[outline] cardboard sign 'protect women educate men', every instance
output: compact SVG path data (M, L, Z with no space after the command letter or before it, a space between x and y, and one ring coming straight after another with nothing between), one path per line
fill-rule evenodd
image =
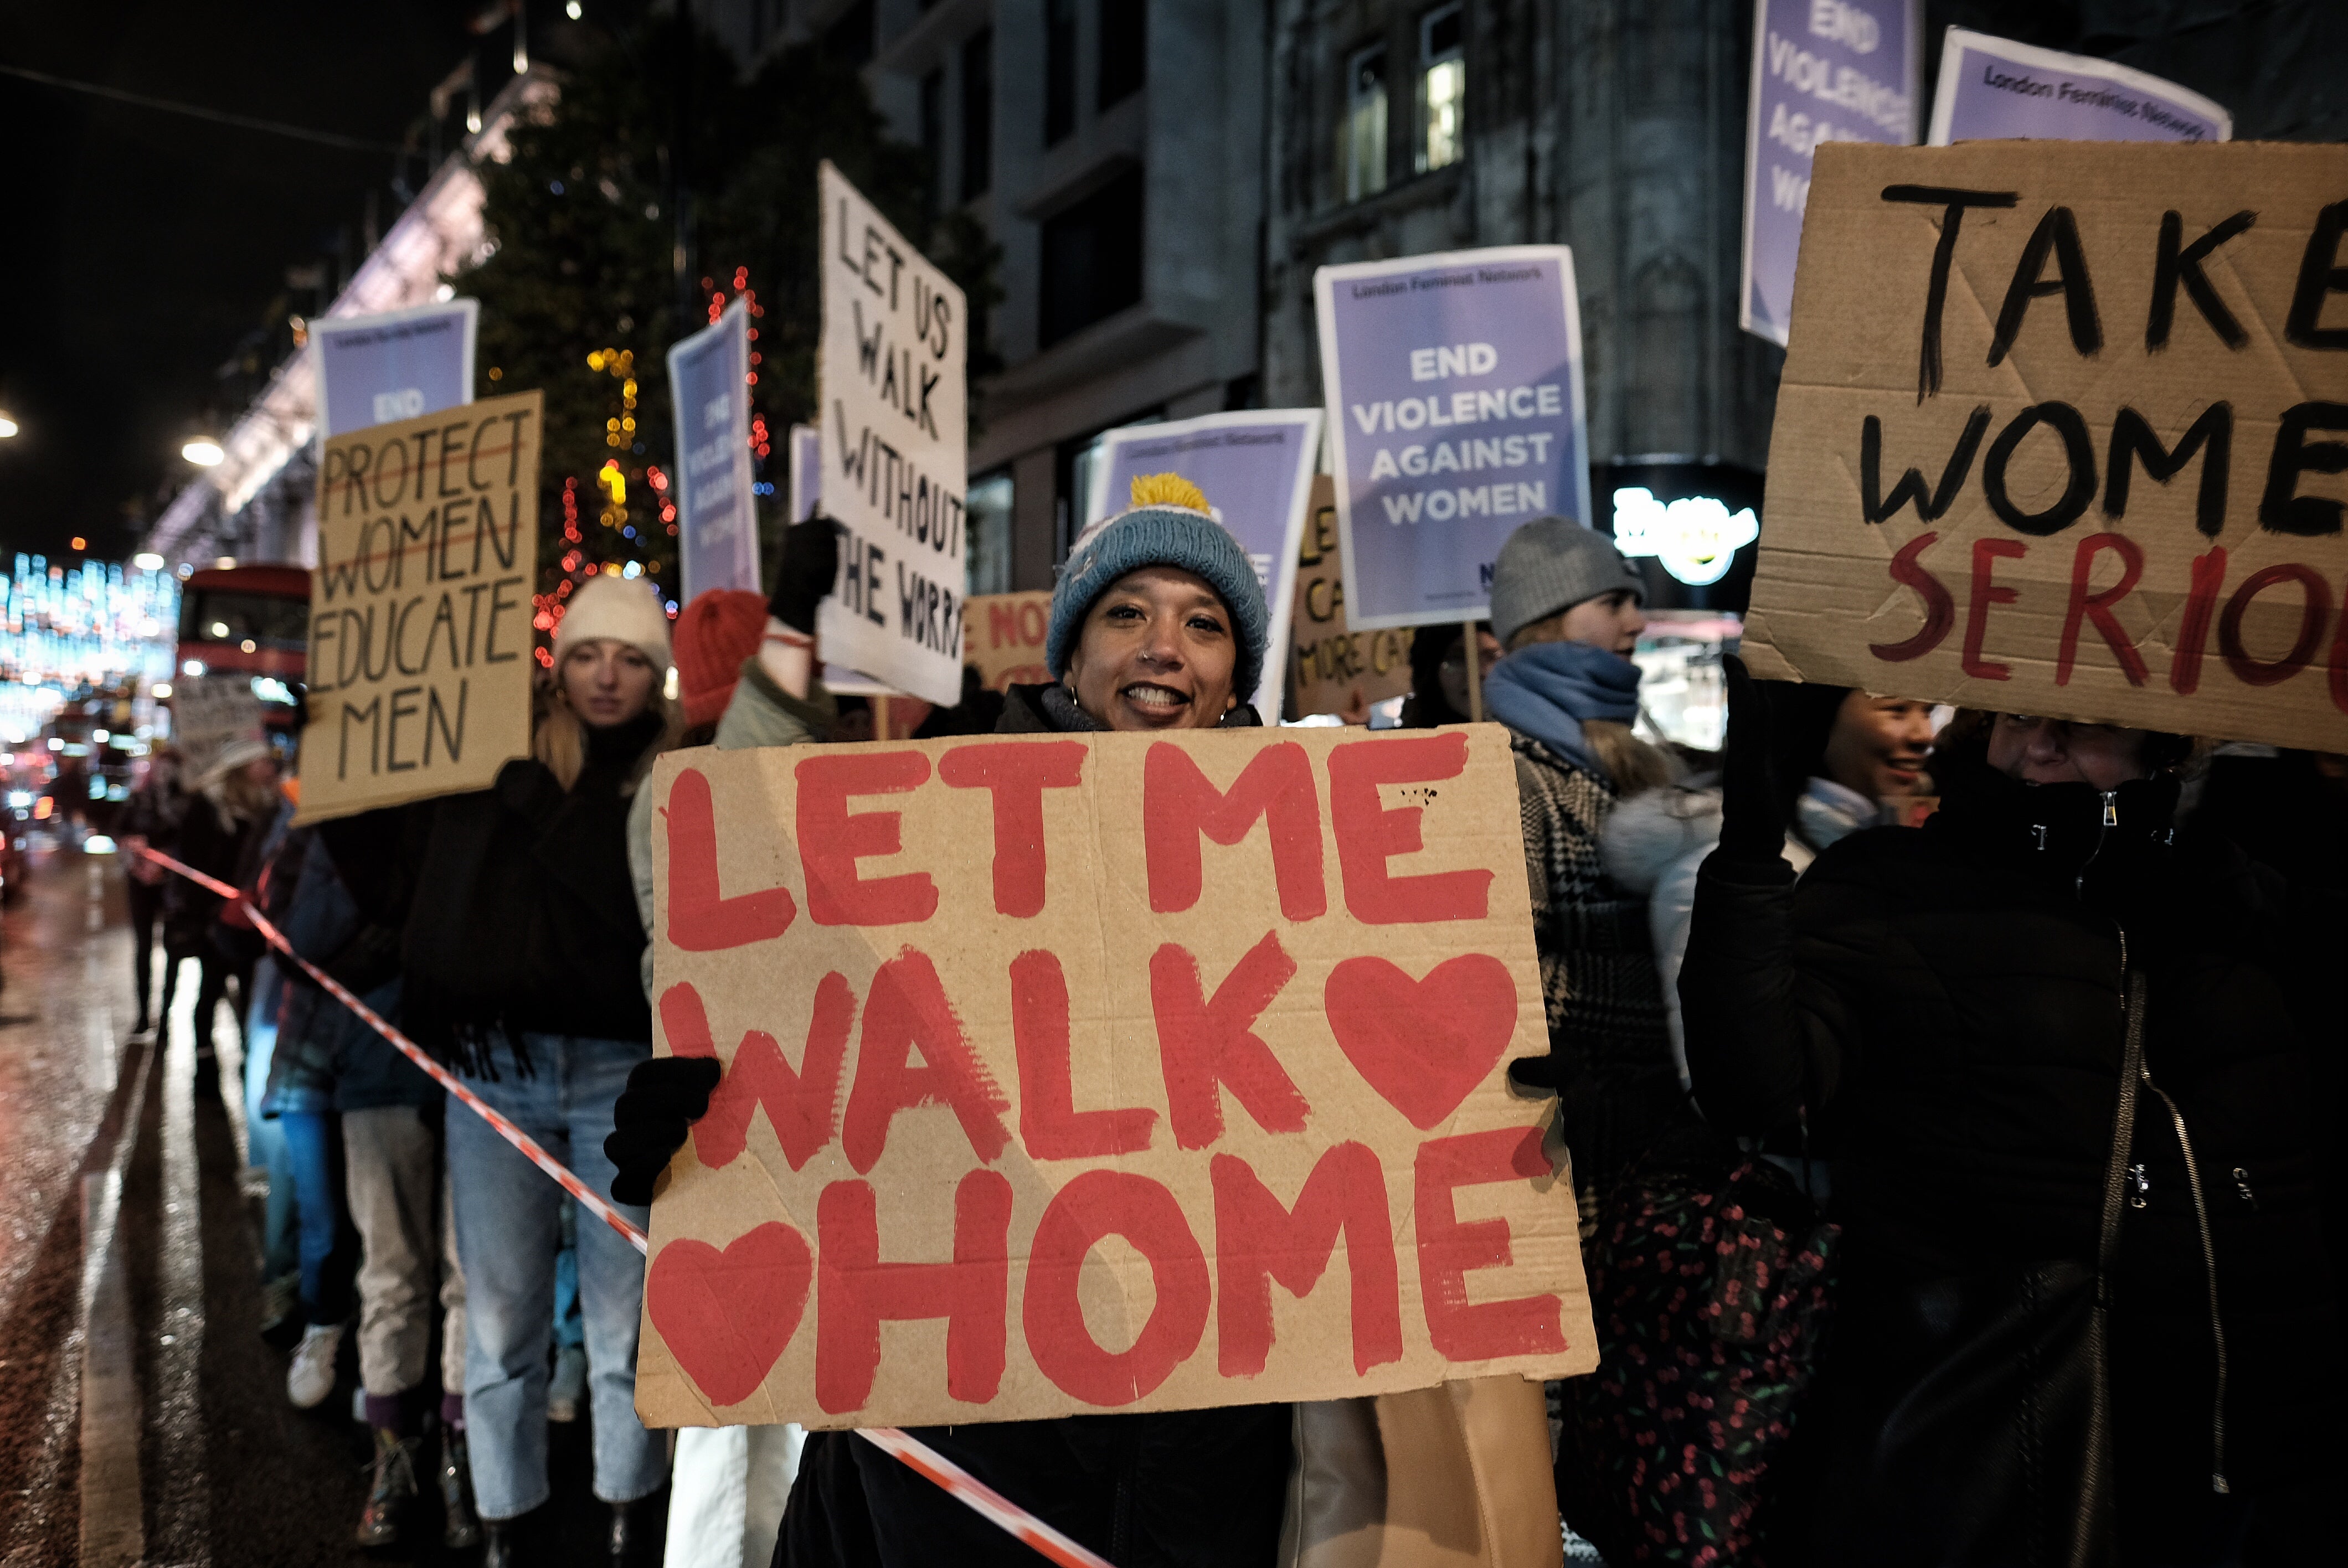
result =
M726 1075L655 1201L636 1397L647 1424L912 1425L1210 1406L1395 1391L1499 1372L1553 1378L1595 1364L1572 1194L1541 1147L1551 1103L1510 1093L1506 1062L1547 1051L1512 767L1502 731L1482 725L1366 739L1359 730L969 738L918 743L672 753L655 769L655 1013L661 1050L720 1058Z

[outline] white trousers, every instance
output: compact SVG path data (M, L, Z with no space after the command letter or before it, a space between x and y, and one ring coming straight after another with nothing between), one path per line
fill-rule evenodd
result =
M769 1568L788 1497L798 1465L805 1432L796 1423L771 1426L679 1429L675 1449L663 1568Z

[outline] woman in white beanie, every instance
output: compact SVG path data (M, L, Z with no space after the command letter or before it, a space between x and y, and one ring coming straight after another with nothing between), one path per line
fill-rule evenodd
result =
M404 937L405 1006L411 1030L444 1047L478 1093L591 1184L602 1188L614 1173L602 1147L630 1069L651 1054L651 1016L637 978L644 938L627 865L626 818L638 784L680 728L662 692L671 658L667 616L649 584L595 576L572 596L555 633L552 669L540 688L531 758L507 764L491 790L433 801ZM448 1121L448 1165L458 1249L468 1288L465 1421L473 1488L488 1536L485 1568L502 1568L528 1552L547 1497L548 1358L562 1196L479 1116L454 1113ZM640 1504L664 1484L665 1442L634 1416L633 1378L644 1274L641 1257L607 1226L583 1221L577 1228L579 1286L585 1325L597 1496L613 1506L609 1547L614 1564L656 1559L659 1540Z

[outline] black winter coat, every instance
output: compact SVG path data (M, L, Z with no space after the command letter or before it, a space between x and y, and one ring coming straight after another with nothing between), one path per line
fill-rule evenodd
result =
M1280 1404L916 1429L911 1433L1004 1495L1123 1568L1270 1568L1277 1554L1291 1460L1291 1406ZM1037 1554L892 1457L845 1431L810 1433L773 1560L778 1568L1034 1568ZM1054 685L1011 687L996 733L1026 733L1095 728ZM1224 718L1225 728L1259 724L1254 709L1242 703Z
M652 1020L638 976L644 940L626 858L627 782L661 722L649 713L626 726L589 731L589 759L568 793L541 764L528 759L508 764L491 790L440 798L409 823L415 866L403 939L403 1008L421 1044L441 1047L479 1038L489 1028L650 1042Z
M2286 920L2280 879L2217 837L2171 828L2175 781L2146 781L2102 796L2085 785L2027 786L1962 759L1948 764L1942 808L1922 830L1873 829L1832 845L1794 887L1783 862L1746 866L1715 855L1703 868L1681 989L1695 1097L1715 1122L1752 1133L1781 1128L1807 1108L1814 1149L1832 1158L1834 1217L1847 1228L1837 1357L1860 1356L1879 1328L1870 1308L1915 1285L2068 1258L2093 1265L2123 1044L2124 962L2147 975L2146 1069L2184 1122L2208 1207L2227 1361L2223 1460L2236 1493L2291 1488L2326 1471L2340 1355L2333 1289L2313 1187L2322 1141L2312 1054L2339 1050L2337 959L2308 972L2309 934ZM2160 1094L2142 1093L2131 1158L2143 1173L2125 1214L2112 1312L2114 1430L2124 1526L2211 1491L2218 1359L2202 1242L2177 1125ZM2304 981L2323 988L2321 1013L2292 995Z

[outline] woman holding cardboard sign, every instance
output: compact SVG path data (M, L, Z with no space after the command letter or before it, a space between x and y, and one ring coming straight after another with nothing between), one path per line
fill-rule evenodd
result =
M1254 689L1268 643L1269 618L1253 569L1237 541L1208 515L1204 497L1187 483L1167 476L1134 482L1134 508L1097 525L1076 541L1054 596L1045 652L1058 683L1012 688L999 733L1186 729L1261 723L1239 694ZM1119 1561L1194 1564L1271 1563L1278 1544L1290 1462L1290 1407L1270 1405L921 1430L916 1435L1013 1499ZM1033 1563L1034 1553L899 1462L846 1432L810 1433L775 1559L799 1568L831 1564ZM620 1164L614 1196L642 1201L708 1103L716 1063L674 1057L645 1062L632 1079L612 1143ZM746 682L726 720L739 731L777 701L767 682Z
M1766 1133L1806 1113L1815 1146L1834 1159L1834 1217L1845 1227L1834 1342L1796 1442L1809 1448L1821 1481L1816 1504L1775 1550L1817 1564L1879 1563L1895 1542L1920 1563L2234 1563L2250 1532L2290 1562L2312 1557L2312 1500L2336 1477L2336 1421L2308 1392L2336 1382L2340 1346L2320 1209L2312 1041L2336 1028L2336 992L2302 993L2333 971L2308 959L2314 932L2285 917L2280 880L2222 840L2172 823L2189 743L2175 735L2005 714L1963 713L1944 731L1932 764L1943 804L1921 830L1862 831L1827 848L1797 885L1781 852L1787 821L1768 762L1769 698L1733 662L1726 802L1720 847L1701 868L1682 992L1694 1092L1715 1123Z
M484 1099L592 1183L610 1179L602 1147L629 1069L652 1052L651 1017L636 979L644 934L634 907L623 831L635 784L677 730L660 688L671 657L666 616L647 585L596 576L572 596L554 636L552 681L541 691L531 758L509 764L491 790L431 801L405 940L405 1006L411 1030L451 1043L458 1068ZM547 1495L548 1359L562 1195L479 1116L450 1117L448 1154L456 1235L469 1294L465 1412L472 1477L491 1566L512 1563ZM665 1441L634 1416L633 1368L644 1271L636 1251L605 1225L581 1224L576 1238L593 1424L594 1492L613 1506L610 1554L616 1564L658 1553L633 1505L659 1491L666 1476Z

